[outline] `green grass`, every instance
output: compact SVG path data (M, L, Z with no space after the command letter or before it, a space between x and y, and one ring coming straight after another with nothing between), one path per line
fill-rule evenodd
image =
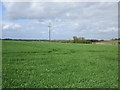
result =
M117 88L118 86L118 50L117 45L107 45L77 44L70 44L42 42L37 42L15 41L3 41L3 71L3 88Z

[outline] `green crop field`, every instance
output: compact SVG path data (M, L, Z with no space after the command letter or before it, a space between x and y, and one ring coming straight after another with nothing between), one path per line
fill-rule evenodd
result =
M118 86L118 46L116 45L102 45L88 44L60 43L49 42L29 41L3 41L2 56L2 65L3 73L2 71L3 83L3 88L117 88Z

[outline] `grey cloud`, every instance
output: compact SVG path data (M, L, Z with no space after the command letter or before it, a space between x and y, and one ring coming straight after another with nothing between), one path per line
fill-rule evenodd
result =
M10 2L12 3L4 3L6 10L5 19L10 19L14 20L19 19L31 19L32 21L26 23L26 27L24 24L24 31L28 32L28 30L27 25L29 24L33 26L35 28L31 30L32 33L32 30L35 31L35 29L38 29L39 24L43 25L46 27L48 24L48 22L51 22L54 30L56 30L62 34L69 33L68 37L70 37L73 35L82 35L86 37L91 37L89 36L93 33L93 38L100 38L97 36L103 36L104 34L104 38L107 39L111 37L112 38L117 37L117 32L115 32L117 28L117 7L117 3L105 3L85 2L67 3L61 2L57 3L59 2L37 3L25 3L19 2L14 3ZM106 32L107 32L109 36L106 36ZM116 34L113 35L111 34L112 32ZM59 37L61 36L57 35L58 38L61 38ZM36 21L32 20L35 19L36 19ZM110 29L115 28L112 30ZM40 31L43 32L43 30ZM109 29L111 30L108 30ZM89 34L90 32L90 35Z

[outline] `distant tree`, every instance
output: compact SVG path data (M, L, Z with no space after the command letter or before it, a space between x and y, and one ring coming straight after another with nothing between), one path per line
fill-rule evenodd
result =
M110 40L120 40L120 38L113 38Z
M77 39L81 40L85 40L85 38L84 37L80 37Z
M103 40L98 40L101 41L105 41Z
M118 40L116 37L114 40Z
M77 43L78 39L77 36L73 36L73 43Z

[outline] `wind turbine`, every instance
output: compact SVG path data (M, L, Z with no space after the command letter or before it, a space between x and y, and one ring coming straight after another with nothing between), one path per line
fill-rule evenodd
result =
M52 24L51 26L51 21L47 21L47 22L43 20L39 20L39 22L42 22L40 23L48 26L48 40L51 41L51 30Z
M49 36L49 41L51 41L51 25L50 21L48 26Z

